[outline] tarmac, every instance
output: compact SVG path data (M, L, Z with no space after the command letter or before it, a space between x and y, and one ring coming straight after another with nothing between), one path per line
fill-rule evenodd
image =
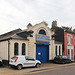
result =
M64 67L71 66L75 66L75 62L73 63L61 64L48 63L42 63L40 68L33 69L27 72L32 72L37 71L50 69L55 68Z
M66 64L62 64L48 63L42 63L40 67L38 68L33 67L29 68L31 67L27 68L24 68L21 70L14 69L9 66L0 67L0 75L21 75L33 72L38 72L39 71L51 69L55 68L66 67L71 66L75 66L75 62Z

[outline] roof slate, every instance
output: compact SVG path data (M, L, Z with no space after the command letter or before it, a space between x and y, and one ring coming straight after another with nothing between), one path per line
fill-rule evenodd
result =
M10 39L15 39L24 40L28 40L27 37L27 36L32 34L34 32L26 30L17 29L12 31L11 31L7 33L0 35L0 41L2 41Z
M55 44L64 44L62 42L56 41L55 40Z

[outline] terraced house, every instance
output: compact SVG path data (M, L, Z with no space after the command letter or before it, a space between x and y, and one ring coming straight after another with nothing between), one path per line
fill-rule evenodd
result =
M23 30L19 29L14 30L4 34L0 35L0 56L3 60L8 61L9 61L11 57L18 55L27 55L33 57L33 58L41 61L42 62L50 62L48 61L53 60L56 55L62 55L62 43L57 41L55 41L54 36L55 34L53 30L48 27L47 28L47 24L46 22L42 22L33 26L29 23L27 26L27 29Z
M68 56L70 60L71 59L73 62L75 59L75 31L63 29L63 28L57 26L57 21L53 21L52 24L52 29L56 30L55 31L55 35L56 33L55 37L55 41L58 41L63 43L62 48L63 55Z
M65 29L64 36L65 41L64 39L65 51L65 55L68 56L73 62L75 59L75 32L70 31L66 30Z

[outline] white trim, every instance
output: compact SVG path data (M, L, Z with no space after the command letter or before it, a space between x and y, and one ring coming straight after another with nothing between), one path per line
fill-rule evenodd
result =
M70 57L69 57L73 62L74 60L74 46L72 45L67 45L67 50L70 50L69 51L70 53ZM73 58L72 60L72 56L71 53L72 54L71 51L72 49L73 51ZM67 55L68 55L68 51L67 51Z

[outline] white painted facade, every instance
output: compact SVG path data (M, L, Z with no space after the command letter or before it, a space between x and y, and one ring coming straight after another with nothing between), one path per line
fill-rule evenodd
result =
M36 43L35 45L36 41L36 34L39 34L39 32L42 28L46 33L46 35L50 37L50 42L49 49L49 60L53 60L56 55L55 54L55 46L58 45L56 46L61 46L61 56L62 54L62 44L55 44L55 40L51 38L53 37L51 37L54 33L54 31L53 31L49 28L47 26L45 22L42 22L33 26L29 26L28 25L27 30L32 30L33 31L33 35L32 33L33 37L27 37L28 40L12 39L10 39L9 42L10 43L9 46L9 51L8 49L8 41L1 41L0 44L0 57L3 59L8 60L8 57L9 59L14 56L14 43L16 43L16 41L19 45L19 50L18 51L19 55L22 55L22 43L25 43L26 45L26 50L25 48L26 52L26 55L33 57L35 60L36 58ZM58 50L58 56L59 54L59 48ZM9 57L8 56L8 50L9 52Z

